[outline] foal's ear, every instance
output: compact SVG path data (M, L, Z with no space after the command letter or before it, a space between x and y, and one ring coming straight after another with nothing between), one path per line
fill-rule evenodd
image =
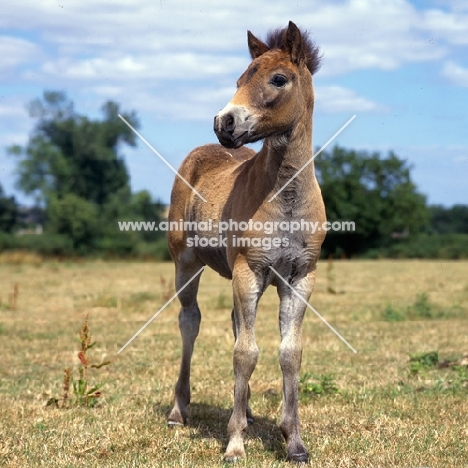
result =
M254 59L260 56L269 50L268 46L264 43L258 39L249 31L247 32L248 38L248 45L249 49L252 59Z
M299 29L296 24L290 21L285 36L284 47L286 52L290 53L292 62L295 64L298 64L306 58L303 46L303 41L301 33Z

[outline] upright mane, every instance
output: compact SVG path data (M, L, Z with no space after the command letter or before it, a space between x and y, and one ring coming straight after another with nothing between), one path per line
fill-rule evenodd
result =
M300 30L302 42L302 46L306 59L306 65L312 75L318 71L321 65L322 56L320 53L320 49L310 37L307 31ZM278 28L271 31L267 34L266 45L271 49L284 49L285 45L286 33L288 28Z

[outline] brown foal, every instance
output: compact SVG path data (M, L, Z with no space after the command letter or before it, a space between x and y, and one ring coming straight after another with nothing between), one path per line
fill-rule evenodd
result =
M233 301L232 321L235 340L233 360L235 379L233 412L228 425L229 442L224 456L225 460L234 461L245 455L242 433L253 419L249 406L249 381L259 355L254 329L258 301L269 284L276 286L280 301L279 316L281 340L279 359L283 375L283 403L280 427L286 441L288 459L300 462L308 461L308 453L301 438L298 411L298 382L302 352L302 324L306 306L277 275L280 275L307 302L313 290L317 262L325 233L304 231L289 232L279 229L280 223L302 220L325 222L325 212L321 194L312 163L290 180L312 157L312 117L314 102L312 75L320 66L319 48L291 21L287 28L271 32L264 43L248 32L248 46L253 61L239 79L234 97L214 119L214 131L222 145L207 145L194 149L181 165L180 174L207 202L177 177L172 191L169 221L194 222L189 229L168 232L169 247L176 267L176 289L181 289L203 266L208 265L224 277L232 279ZM192 354L201 319L197 298L200 274L179 295L181 306L179 322L183 345L180 373L175 389L175 404L169 416L169 424L185 424L190 400L190 367ZM251 227L275 221L274 229L258 240L259 232ZM262 139L264 143L258 154L242 145ZM202 238L206 240L203 246L193 240ZM213 220L213 227L207 228L207 220ZM220 229L222 221L231 229Z

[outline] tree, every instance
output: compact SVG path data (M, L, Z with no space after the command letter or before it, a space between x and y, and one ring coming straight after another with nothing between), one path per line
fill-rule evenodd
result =
M11 233L15 227L17 223L17 219L18 207L14 197L7 197L4 192L3 188L0 184L0 232L4 232Z
M107 102L102 106L103 120L92 120L76 113L72 102L62 92L44 92L43 98L32 101L29 105L29 115L37 121L26 147L13 146L8 149L9 153L15 155L20 159L17 172L19 177L17 186L27 194L33 194L41 202L47 205L51 196L59 198L71 193L89 202L99 205L106 203L112 194L121 189L129 186L129 177L123 158L117 153L122 142L135 147L135 136L131 129L118 117L119 112L137 129L139 125L135 113L121 113L117 103Z
M430 228L431 232L439 234L460 233L468 234L468 206L464 205L455 205L449 208L438 205L429 207L430 217Z
M390 245L394 236L415 236L427 223L427 212L424 196L418 193L410 177L410 168L405 161L400 159L391 151L385 159L377 153L370 154L336 147L330 152L323 152L316 160L317 176L321 185L328 221L355 221L355 232L328 232L323 247L326 254L344 254L348 256L362 253L369 249L384 247Z
M103 116L102 120L93 120L75 112L73 103L62 92L44 92L43 98L32 101L29 105L29 114L36 122L26 147L12 146L7 150L19 159L17 171L18 177L17 185L25 194L35 195L38 203L44 207L47 215L46 231L63 235L72 240L75 248L79 251L84 251L95 244L94 239L101 234L107 234L106 229L113 233L116 229L113 223L117 218L117 213L107 227L98 222L107 205L119 203L118 209L121 213L131 201L130 179L123 158L119 153L122 143L134 147L136 143L134 132L117 116L121 114L134 127L138 128L139 124L135 112L127 113L121 112L118 104L114 102L106 102L101 109Z
M142 219L140 220L159 222L164 216L165 205L158 201L153 201L150 193L146 190L142 190L132 195L132 201L130 206L133 219ZM149 241L153 241L162 237L166 237L164 231L142 231L141 234L144 240Z
M61 197L50 196L47 209L48 229L52 232L64 235L72 240L75 248L79 251L92 245L95 236L99 229L97 206L72 193L68 193Z

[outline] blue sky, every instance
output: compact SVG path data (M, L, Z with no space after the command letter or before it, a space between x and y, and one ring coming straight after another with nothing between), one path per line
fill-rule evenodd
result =
M434 204L468 203L468 8L467 1L354 0L275 2L271 0L224 2L211 0L155 1L50 0L17 2L3 1L0 22L0 181L7 194L14 194L23 203L30 201L14 189L15 160L6 154L5 147L13 143L26 144L33 123L28 116L25 105L45 90L65 90L79 113L98 117L101 104L109 99L116 100L127 110L136 110L141 122L140 132L176 168L190 150L199 145L217 141L212 129L213 116L232 98L236 80L250 62L245 39L247 29L262 38L271 27L286 26L290 19L311 33L324 55L322 68L314 77L315 101L313 146L320 147L353 115L358 116L336 140L336 144L351 148L386 153L391 149L413 166L412 176L420 191ZM136 149L122 148L129 169L133 190L147 189L156 197L168 202L174 174L141 142Z

